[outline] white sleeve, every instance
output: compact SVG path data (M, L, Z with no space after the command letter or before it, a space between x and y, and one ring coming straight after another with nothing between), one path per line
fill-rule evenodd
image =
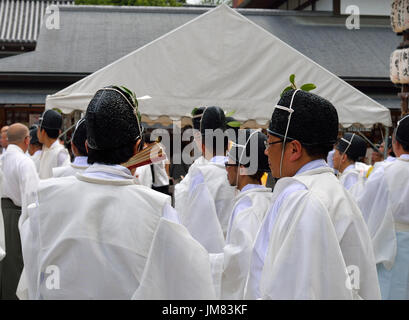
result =
M28 292L28 294L23 294L30 299L37 299L38 286L40 277L39 270L38 256L41 249L40 244L40 239L38 209L38 203L33 203L28 206L26 216L21 215L19 222L19 228L21 240L24 265L24 274L25 280L20 283L18 290L21 292Z
M326 209L319 200L305 190L294 194L290 195L280 208L269 245L269 250L265 259L265 264L260 282L261 299L339 299L344 300L352 299L353 295L352 291L347 285L349 278L334 226Z
M357 183L358 179L357 175L353 174L349 174L345 179L343 182L344 187L348 190L350 190L351 187Z
M167 202L163 209L163 218L165 218L175 223L180 224L180 222L177 211L168 203Z
M70 163L70 157L68 152L65 148L58 153L57 165L58 167L65 166L69 165Z
M373 242L376 263L384 263L386 268L389 269L393 264L396 252L396 237L392 210L390 206L388 185L385 179L384 172L384 167L380 166L377 170L370 175L366 183L363 191L357 200L358 205L361 210L368 227L369 232Z
M139 184L147 187L152 188L152 183L153 179L152 178L152 174L151 170L150 165L146 165L141 167L136 168L135 172L136 178Z
M21 180L20 187L20 191L22 203L22 214L24 215L28 205L36 201L36 196L38 185L40 180L34 163L28 156L26 160L22 164L19 169L20 173Z
M188 229L192 236L207 249L209 253L219 253L223 251L224 243L224 234L218 218L214 201L204 181L204 179L200 172L192 178L189 189L185 206L179 214L181 222Z
M180 224L176 224L166 219L161 218L157 229L154 236L147 260L139 286L131 299L146 300L158 299L165 300L188 300L192 299L197 300L212 300L216 299L208 253L198 242L194 240L184 226Z

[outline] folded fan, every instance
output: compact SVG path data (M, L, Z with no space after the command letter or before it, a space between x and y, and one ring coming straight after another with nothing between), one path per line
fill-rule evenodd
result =
M153 142L129 159L128 162L121 164L126 167L130 170L149 164L158 162L167 158L163 150L161 145L157 142Z

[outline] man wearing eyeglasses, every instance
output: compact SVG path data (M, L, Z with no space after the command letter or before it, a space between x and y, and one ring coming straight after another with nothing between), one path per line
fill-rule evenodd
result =
M265 172L269 172L268 159L264 153L267 137L259 131L246 129L248 130L239 130L238 135L237 143L233 143L228 155L228 160L225 165L227 173L228 180L231 186L235 186L239 192L234 199L232 212L227 229L226 244L223 250L223 263L221 281L221 299L243 299L247 273L249 268L252 246L262 221L272 201L272 190L261 185L261 178Z
M10 126L7 133L8 143L7 153L4 154L2 167L3 175L3 197L1 201L4 224L6 252L5 258L0 262L1 282L1 290L0 295L1 299L17 299L16 294L17 286L23 266L20 236L18 228L18 221L22 211L24 211L27 206L36 192L39 180L34 162L25 154L28 149L30 141L30 136L28 128L22 124L17 123Z
M380 294L372 245L367 227L360 211L353 199L342 186L325 160L337 139L338 129L338 117L336 109L330 102L314 94L299 90L290 90L283 95L274 110L269 126L266 153L273 176L280 179L275 186L272 205L266 215L254 244L246 290L246 299L351 299L355 298L380 299Z

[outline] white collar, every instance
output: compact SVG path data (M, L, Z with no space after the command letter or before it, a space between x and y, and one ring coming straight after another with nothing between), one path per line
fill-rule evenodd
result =
M265 187L263 185L255 184L248 184L242 188L240 192L244 192L252 189L263 188Z
M401 156L399 158L403 160L408 161L409 159L409 154L401 154Z
M123 166L119 165L110 165L98 163L94 163L87 168L82 175L88 177L112 180L134 179L129 169Z
M79 156L74 158L74 163L73 161L72 165L83 167L89 167L88 161L88 157L84 156Z
M345 173L351 170L355 169L355 164L352 164L348 166L344 169L343 173Z
M226 160L227 162L227 157L223 156L214 156L211 160L210 158L210 162L215 163L221 165L223 165L224 167Z
M7 152L19 152L24 154L23 150L17 145L13 144L9 144L7 150Z
M319 160L314 160L309 162L303 166L297 171L295 175L298 175L307 171L323 167L328 168L330 168L324 159L317 159Z

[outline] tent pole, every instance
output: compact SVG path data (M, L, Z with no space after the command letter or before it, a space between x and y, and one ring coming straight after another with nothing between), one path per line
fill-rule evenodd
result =
M385 129L385 135L384 152L384 159L386 159L388 154L389 133L389 127L386 126Z
M368 142L375 151L380 153L379 149L363 134L359 131L358 130L358 134L363 138L364 138L365 141Z

